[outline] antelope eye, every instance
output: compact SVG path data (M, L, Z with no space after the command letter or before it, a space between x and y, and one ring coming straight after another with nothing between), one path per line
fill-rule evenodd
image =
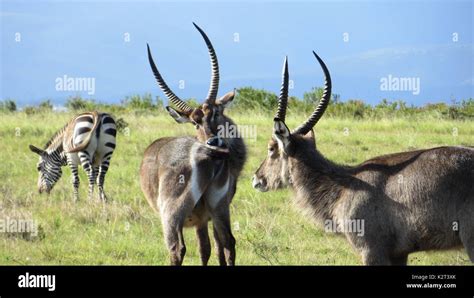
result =
M273 147L269 147L268 150L269 152L273 152L274 150L274 148Z

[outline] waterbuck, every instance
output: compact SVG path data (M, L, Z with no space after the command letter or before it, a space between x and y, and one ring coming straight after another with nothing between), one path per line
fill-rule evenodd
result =
M161 138L152 143L145 151L140 171L141 187L149 203L160 215L166 244L169 250L171 265L181 265L186 251L183 235L183 227L195 227L197 236L202 265L207 265L211 251L208 229L208 221L212 219L214 235L220 265L235 265L235 240L231 231L229 206L236 191L236 183L246 158L246 148L241 138L228 137L221 131L222 127L235 127L234 122L224 114L224 109L234 99L235 91L229 92L217 100L219 80L219 70L217 57L209 38L197 25L193 23L204 39L209 51L212 69L210 89L204 104L194 109L174 94L164 81L153 60L149 46L148 55L150 65L159 86L168 98L177 108L165 107L169 114L179 123L190 123L195 125L197 137L173 137Z
M38 189L40 193L44 192L49 193L62 175L62 166L69 165L73 174L72 179L74 190L74 200L78 200L79 179L78 168L80 163L87 174L89 182L89 199L92 199L94 186L97 183L99 190L99 199L105 201L106 197L103 187L105 176L109 167L111 158L116 146L116 125L114 120L109 114L93 111L79 114L72 119L49 140L43 150L32 145L29 146L30 150L39 155L39 161L37 165L37 169L39 173L38 184Z
M441 147L386 155L373 158L355 166L339 165L327 159L318 151L312 129L324 113L331 97L331 80L329 72L323 61L313 52L325 74L325 84L323 96L315 110L305 122L291 132L285 124L285 117L288 94L288 68L286 59L284 65L282 89L274 122L272 138L268 144L268 154L253 177L253 187L261 191L289 186L293 189L295 202L310 218L343 234L352 246L362 257L363 263L367 265L406 265L409 253L419 251L449 249L463 245L467 252L471 261L474 262L474 149L465 147ZM363 231L354 230L355 222L362 222Z

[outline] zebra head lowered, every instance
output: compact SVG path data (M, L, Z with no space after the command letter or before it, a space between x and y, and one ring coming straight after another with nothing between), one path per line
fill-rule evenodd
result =
M167 106L166 109L172 118L179 123L190 123L195 126L198 140L210 146L220 148L224 151L228 151L229 143L225 138L217 135L220 126L231 120L224 115L224 110L232 101L235 95L235 91L231 91L219 98L217 97L219 82L219 69L218 60L213 46L208 37L202 29L193 23L196 29L200 32L208 48L211 65L211 82L208 94L203 104L198 107L194 108L178 97L167 85L156 66L151 53L150 47L147 45L149 63L159 86L165 94L170 102L174 104L176 108Z
M62 175L62 171L61 166L65 165L65 161L63 157L59 153L55 152L49 153L45 150L43 150L33 145L29 145L30 150L35 153L39 155L39 160L37 164L37 169L39 173L38 182L38 189L39 193L45 192L49 194L58 180L59 180Z

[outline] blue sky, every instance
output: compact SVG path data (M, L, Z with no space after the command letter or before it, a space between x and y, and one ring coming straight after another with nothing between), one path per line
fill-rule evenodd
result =
M244 86L266 89L277 93L280 87L282 62L286 54L289 58L290 77L294 82L294 88L290 90L291 95L302 97L304 92L323 83L322 73L311 53L313 49L323 58L331 72L334 92L340 94L342 100L361 99L373 104L384 98L392 100L403 99L416 105L427 103L474 97L473 1L422 1L200 1L119 1L21 1L2 0L0 9L1 27L1 74L0 99L13 98L22 105L33 104L45 99L51 99L57 104L63 103L68 96L78 95L104 102L120 102L126 95L150 93L164 97L154 81L146 56L146 42L150 44L156 63L168 84L182 98L194 97L201 101L207 94L210 70L207 49L201 37L192 24L193 20L204 29L213 43L219 58L221 77L220 94ZM95 78L95 93L91 96L85 91L56 91L56 78L65 76ZM387 91L381 90L381 79L390 76L397 78L419 78L420 91L416 96L412 90ZM179 89L179 80L185 81L185 89ZM18 32L21 36L21 42L15 41ZM124 40L126 32L130 37L129 43ZM240 41L234 41L237 33Z

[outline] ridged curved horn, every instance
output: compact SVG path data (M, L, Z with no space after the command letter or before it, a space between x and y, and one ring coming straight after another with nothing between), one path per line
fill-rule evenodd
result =
M211 66L211 79L210 86L206 101L211 104L215 104L214 103L217 97L218 90L219 84L219 69L218 60L214 49L208 37L202 29L197 25L193 21L193 24L202 36L208 48L210 58Z
M307 121L295 129L293 133L305 135L306 133L310 131L323 115L329 103L331 95L331 91L332 87L330 74L325 64L319 56L313 51L314 56L315 56L324 72L325 78L325 82L323 95L318 105Z
M173 93L164 80L161 75L156 66L152 57L152 56L149 45L147 44L148 55L148 59L154 75L157 82L159 86L169 100L170 101L179 109L184 113L187 114L191 113L193 109L185 102Z
M282 82L279 99L278 102L278 109L276 114L275 117L283 121L285 121L287 107L288 101L288 85L289 81L288 64L288 59L286 55L284 62L282 73Z

